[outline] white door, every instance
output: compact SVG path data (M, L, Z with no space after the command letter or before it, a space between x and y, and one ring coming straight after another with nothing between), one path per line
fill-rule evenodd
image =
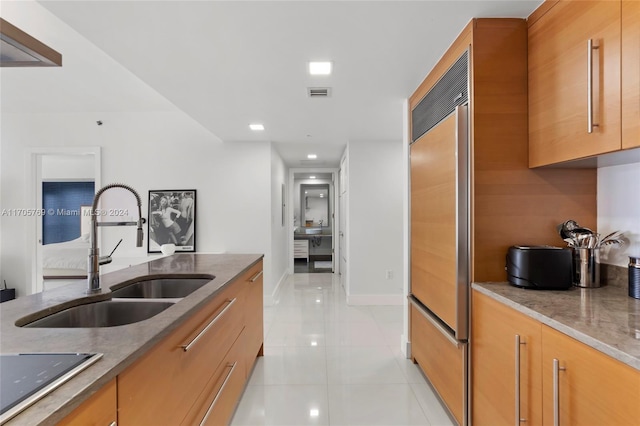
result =
M343 288L347 289L347 265L346 234L347 200L346 169L345 170L346 163L345 158L343 158L339 172L339 225L338 229L339 259L339 266L340 282Z

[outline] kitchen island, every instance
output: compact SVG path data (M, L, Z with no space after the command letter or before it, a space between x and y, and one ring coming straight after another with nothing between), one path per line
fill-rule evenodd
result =
M252 353L241 355L242 360L239 370L245 379L257 356L262 355L262 310L248 303L250 298L262 303L262 254L177 254L100 276L102 293L87 295L85 283L72 284L58 289L23 297L2 304L0 308L0 352L4 354L27 353L103 353L102 358L51 393L41 399L6 423L8 425L52 425L57 423L119 375L127 374L144 363L153 352L220 298L234 291L233 298L239 301L235 306L234 316L244 315L233 322L241 336L227 338L243 344L235 345ZM24 328L15 324L23 325L45 314L82 303L111 299L111 288L144 277L180 278L185 276L196 276L212 280L163 311L149 319L121 326L88 328ZM254 344L245 344L247 336L253 340L260 339ZM254 285L251 289L238 286L245 283ZM222 313L216 308L211 311L221 317ZM163 369L158 369L155 374L162 377ZM252 315L251 325L244 326ZM118 395L119 417L121 399ZM119 418L117 424L127 424ZM209 322L209 314L202 317ZM205 320L198 320L198 326Z

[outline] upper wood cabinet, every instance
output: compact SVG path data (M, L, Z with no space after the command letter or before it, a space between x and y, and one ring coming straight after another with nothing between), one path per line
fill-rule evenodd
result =
M640 147L640 0L622 0L622 77L622 148Z
M529 17L528 52L529 126L529 167L542 166L591 156L621 149L621 1L590 1L564 0L555 3L547 1ZM636 89L635 101L637 107L638 97Z

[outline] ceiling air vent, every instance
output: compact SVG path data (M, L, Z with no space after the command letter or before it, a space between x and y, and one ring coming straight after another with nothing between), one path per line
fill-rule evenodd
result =
M330 88L314 87L309 87L308 90L308 96L311 98L315 98L330 97L331 92Z

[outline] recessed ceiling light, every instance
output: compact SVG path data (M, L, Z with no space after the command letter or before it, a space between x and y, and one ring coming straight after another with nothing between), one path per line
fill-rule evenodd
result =
M315 154L308 154L307 157L309 159L316 159L317 157L317 155Z
M330 75L332 71L332 62L309 62L309 73L312 75Z
M264 130L264 125L262 124L250 124L249 126L251 130L256 131L260 131Z
M316 179L316 176L309 176L310 179Z

